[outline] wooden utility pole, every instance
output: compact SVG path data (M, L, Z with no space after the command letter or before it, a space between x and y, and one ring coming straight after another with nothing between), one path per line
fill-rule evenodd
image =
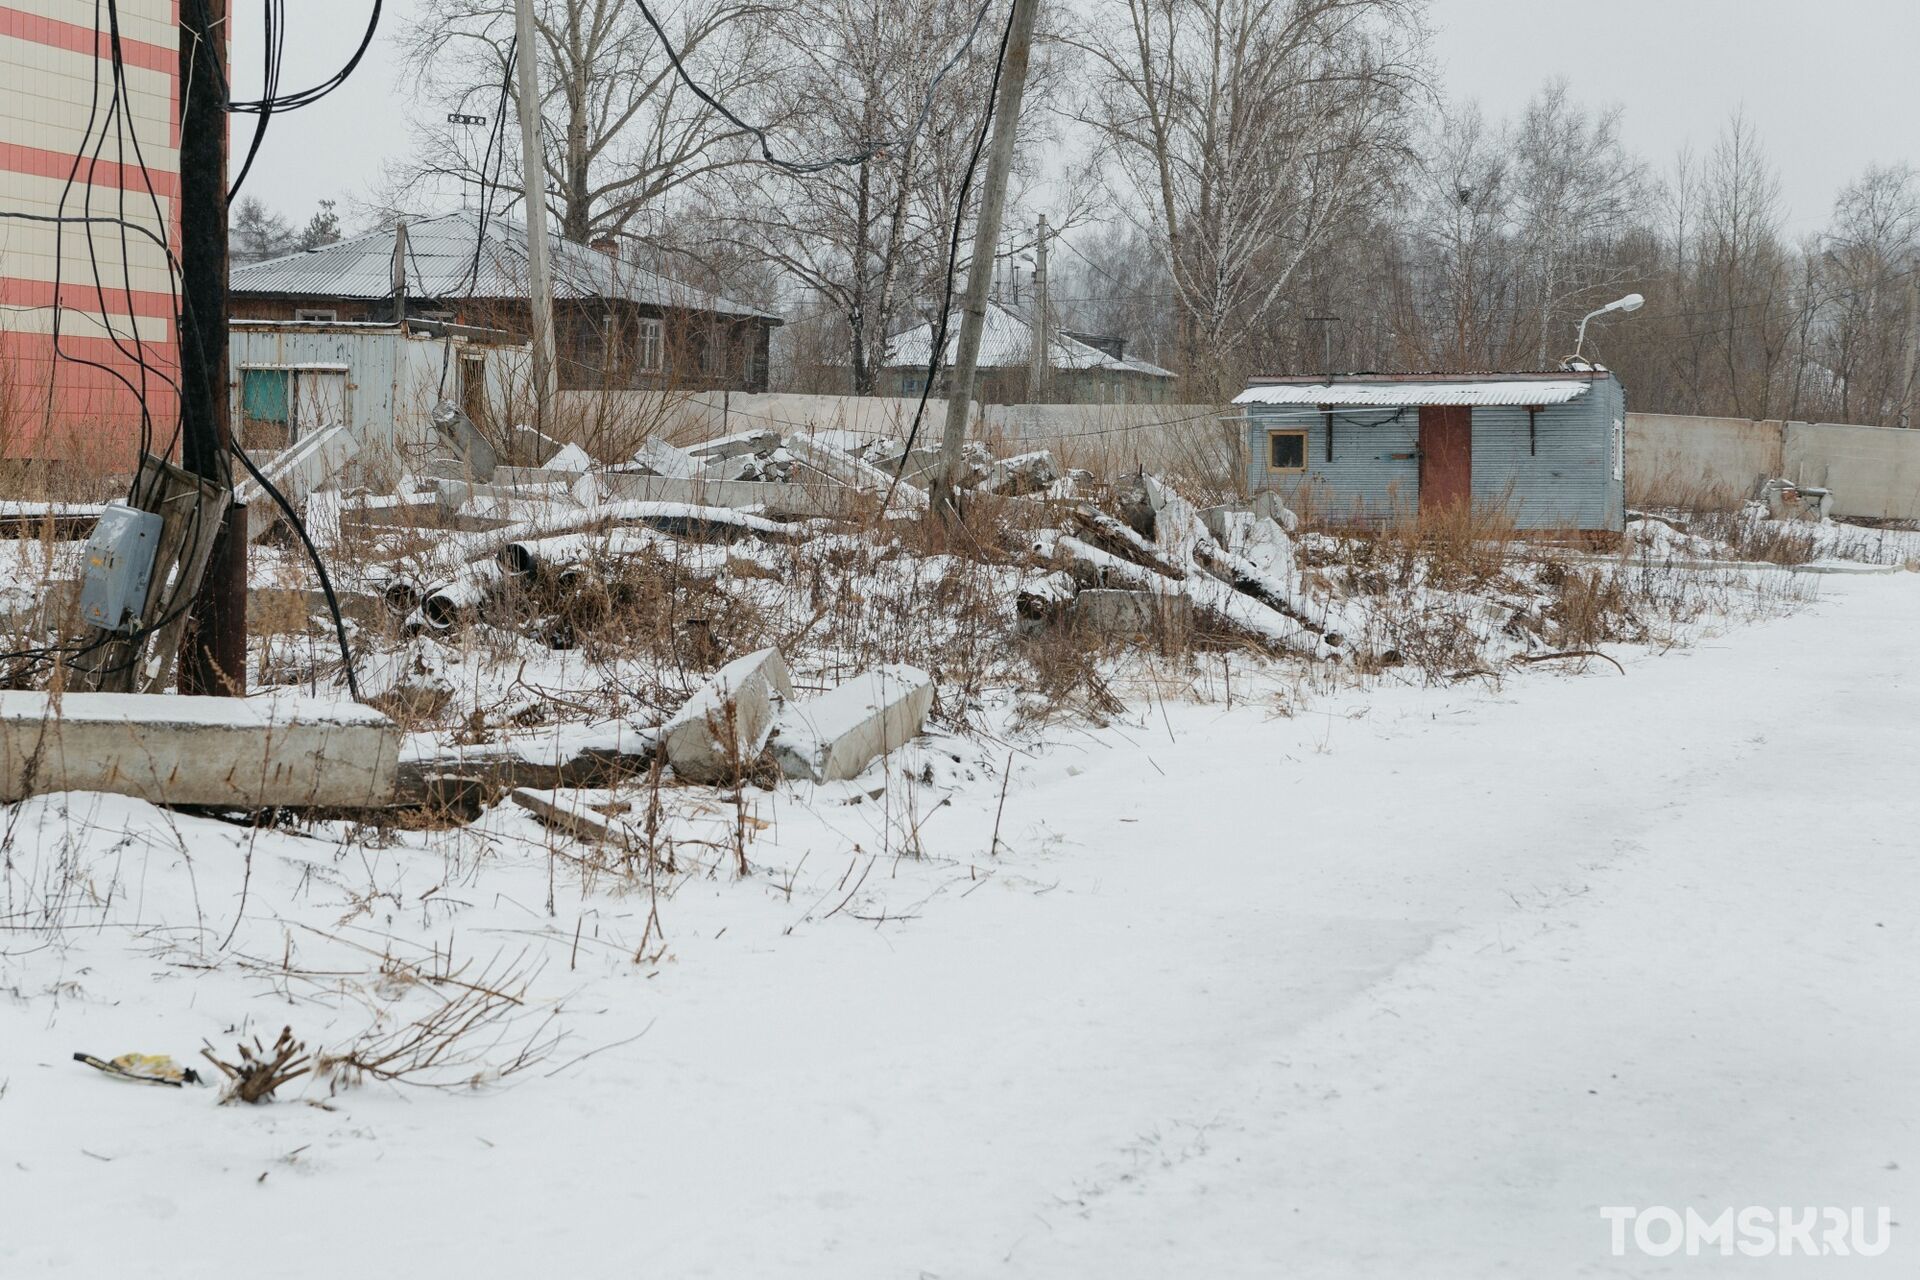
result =
M1029 399L1036 403L1047 403L1051 370L1051 351L1050 347L1047 242L1049 233L1046 215L1041 215L1038 220L1035 260L1034 295L1031 326L1032 342Z
M180 110L180 203L181 314L177 332L180 355L182 464L186 470L230 492L232 471L228 379L228 117L224 98L227 0L187 0L179 8ZM242 695L246 681L247 508L230 504L190 610L181 647L179 686L182 692Z
M968 274L962 325L952 374L940 463L936 468L931 488L932 508L944 514L954 511L953 484L970 414L974 377L986 312L987 290L991 281L1026 80L1038 0L1014 0L993 124L993 133Z
M526 233L528 238L533 369L540 430L550 426L549 413L556 390L556 355L553 324L553 297L546 215L544 153L541 140L540 99L536 34L531 0L516 0L516 40L518 111L521 130Z

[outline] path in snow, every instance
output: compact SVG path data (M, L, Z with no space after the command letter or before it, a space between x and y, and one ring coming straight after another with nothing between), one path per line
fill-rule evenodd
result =
M1496 693L1384 690L1292 719L1177 705L1033 763L1008 795L1003 870L964 898L962 881L900 925L817 920L790 933L798 905L762 908L738 885L684 893L666 912L681 959L650 980L624 975L588 988L612 1043L651 1021L649 1034L564 1074L475 1099L345 1094L338 1116L297 1108L192 1111L194 1126L129 1133L157 1104L125 1093L28 1126L34 1174L0 1180L0 1195L62 1244L23 1256L83 1268L199 1255L213 1241L246 1270L275 1275L1365 1276L1808 1275L1805 1259L1612 1259L1598 1206L1890 1205L1903 1223L1916 1215L1920 875L1913 852L1920 578L1904 576L1823 582L1824 600L1802 614L1587 678L1531 676ZM997 794L989 787L926 823L930 847L963 863L988 845ZM1901 1237L1888 1256L1810 1264L1819 1275L1910 1274L1915 1250ZM15 1098L0 1098L0 1136L42 1077L15 1063ZM305 1141L309 1152L256 1186L262 1163Z

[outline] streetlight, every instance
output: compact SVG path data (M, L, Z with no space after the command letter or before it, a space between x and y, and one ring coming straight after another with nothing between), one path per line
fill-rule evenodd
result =
M1578 360L1584 341L1584 335L1588 322L1598 316L1615 312L1630 312L1639 310L1645 303L1644 297L1638 293L1631 293L1587 314L1580 323L1573 360Z

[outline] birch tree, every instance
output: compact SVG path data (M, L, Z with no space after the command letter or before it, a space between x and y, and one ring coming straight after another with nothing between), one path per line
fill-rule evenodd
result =
M1386 195L1406 157L1410 109L1427 81L1417 0L1104 0L1076 39L1098 69L1097 95L1084 117L1106 141L1120 188L1138 204L1169 266L1191 394L1214 396L1232 387L1253 334L1273 323L1297 271L1356 211Z

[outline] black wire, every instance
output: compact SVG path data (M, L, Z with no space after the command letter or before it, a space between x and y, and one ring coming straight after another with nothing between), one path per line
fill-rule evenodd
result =
M282 492L262 474L238 443L229 440L231 450L251 476L276 503L299 537L314 566L333 620L350 694L358 701L361 696L355 674L353 660L337 596L324 563L303 522ZM235 536L236 531L230 519L228 537Z
M745 121L692 79L663 27L644 0L633 0L661 44L677 76L694 95L733 125L757 139L764 163L790 173L809 174L837 167L857 167L881 153L911 147L925 127L932 112L940 85L971 48L994 0L983 0L976 12L965 39L932 78L919 111L911 127L898 137L869 144L863 151L803 162L785 160L773 154L766 131Z
M980 127L957 197L944 282L942 305L937 323L930 327L930 349L927 375L916 408L914 419L904 446L899 469L895 471L881 507L883 512L888 509L918 435L931 390L944 358L962 232L971 185L990 133L1000 82L1018 3L1014 1L1009 7L1008 20L1003 32ZM969 270L978 270L981 264L973 263Z
M477 290L486 236L486 229L493 192L497 191L506 149L503 137L507 104L517 50L517 35L511 38L504 61L502 82L492 130L479 167L480 202L475 245L466 288L469 295ZM444 402L451 355L452 332L449 328L444 336L442 361L437 398ZM489 161L494 167L490 185L488 175Z
M369 23L356 50L343 67L318 85L284 96L278 95L270 88L266 97L254 100L233 101L223 73L223 95L228 99L227 111L239 114L259 113L264 114L284 113L311 105L340 87L356 68L370 47L381 19L382 0L373 0Z

